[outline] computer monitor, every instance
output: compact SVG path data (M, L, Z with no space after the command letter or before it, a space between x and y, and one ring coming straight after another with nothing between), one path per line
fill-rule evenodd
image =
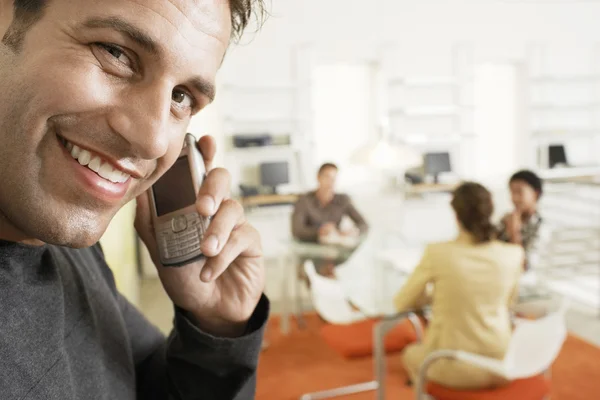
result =
M435 184L440 182L438 178L440 173L451 172L450 154L447 152L438 152L436 153L426 153L424 157L424 169L426 175L433 175Z
M561 164L566 166L568 164L564 145L549 145L548 150L548 160L549 168L553 168L557 165Z
M271 187L275 194L277 186L289 183L289 167L288 162L271 162L260 164L260 173L261 185Z

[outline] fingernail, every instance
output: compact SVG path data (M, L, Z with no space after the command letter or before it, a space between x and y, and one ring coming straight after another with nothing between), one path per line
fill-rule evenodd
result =
M202 208L211 215L213 215L215 211L215 202L212 196L208 195L204 195L198 199L198 202L201 207Z
M213 234L206 238L204 242L204 248L210 252L217 252L219 243L217 236Z
M204 268L202 272L200 277L202 281L206 282L210 282L212 276L212 272L210 268Z

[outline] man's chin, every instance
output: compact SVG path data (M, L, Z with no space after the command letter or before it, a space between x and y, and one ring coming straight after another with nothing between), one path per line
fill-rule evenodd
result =
M84 248L89 247L97 243L106 230L107 226L103 224L83 223L80 220L78 224L72 224L66 223L62 224L58 224L53 227L47 227L32 233L32 236L41 241L48 244L73 248Z
M45 236L47 235L42 235L38 238L45 243L53 245L74 248L76 249L89 247L97 243L100 239L101 235L91 235L88 233L82 234L75 237L72 235L56 235L56 234Z

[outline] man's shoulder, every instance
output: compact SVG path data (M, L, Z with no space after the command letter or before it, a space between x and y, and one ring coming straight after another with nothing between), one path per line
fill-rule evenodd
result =
M334 196L334 201L335 201L340 204L347 204L351 202L351 199L349 195L345 193L336 193Z
M296 205L305 205L315 201L316 197L316 192L314 191L310 191L299 195L296 202Z

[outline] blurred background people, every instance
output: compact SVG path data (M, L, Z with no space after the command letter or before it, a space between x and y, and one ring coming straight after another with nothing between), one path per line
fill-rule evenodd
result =
M545 240L547 236L543 228L543 220L538 210L538 204L543 192L543 184L541 179L534 172L527 170L522 170L513 174L509 181L509 187L514 210L503 217L499 227L499 239L503 241L521 245L525 251L525 256L524 269L527 271L536 265L539 260L539 253L541 245Z
M332 163L325 163L319 168L317 177L318 181L318 188L301 196L295 205L292 217L292 233L295 238L302 241L319 242L333 236L357 237L367 232L368 224L352 203L348 195L334 192L339 167ZM342 219L347 215L354 223L353 227L341 227Z
M494 207L491 194L485 187L476 183L464 183L455 190L451 203L460 232L455 240L427 245L419 264L395 298L396 309L400 312L417 309L430 303L433 316L422 343L411 345L403 352L403 362L412 382L417 379L419 369L427 355L439 349L460 350L498 359L503 359L511 337L511 323L510 308L515 298L523 260L523 249L518 245L504 243L496 240L496 230L491 220ZM456 361L440 360L431 366L428 376L430 380L452 388L470 389L490 387L507 383L491 373Z

